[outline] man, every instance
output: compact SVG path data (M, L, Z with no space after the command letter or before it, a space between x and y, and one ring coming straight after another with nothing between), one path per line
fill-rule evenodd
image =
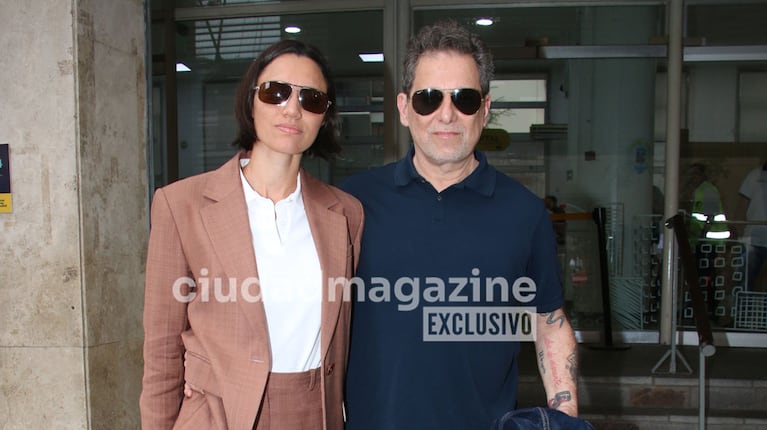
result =
M493 422L516 407L519 341L479 340L479 334L491 335L490 327L512 329L513 324L498 324L498 318L512 317L519 306L532 306L537 360L550 407L577 417L576 378L577 374L576 341L564 312L555 238L550 217L542 201L523 186L489 166L483 153L473 151L488 120L490 105L489 87L493 72L492 58L486 46L475 36L451 21L424 28L410 43L405 63L403 90L396 98L402 124L409 128L414 143L406 157L397 162L352 177L341 186L362 201L367 217L356 280L347 389L347 430L408 429L488 429Z
M558 204L558 200L556 196L552 195L546 195L543 200L545 206L550 214L556 214L565 212L563 208ZM553 223L556 239L558 245L564 245L566 238L566 221L563 221L554 221Z
M767 161L761 167L751 170L743 181L739 190L740 198L738 206L738 219L749 221L762 222L747 225L744 230L744 237L748 244L747 274L748 288L751 292L757 289L756 281L763 265L767 258L767 224L763 224L767 219Z
M695 244L700 239L720 240L729 238L730 234L727 224L718 222L726 220L719 190L708 178L705 165L696 163L689 167L689 189L692 189L691 204L691 220L689 228L690 239Z
M705 164L695 163L688 168L688 178L683 195L687 201L690 217L687 227L690 246L695 256L700 285L706 297L708 317L724 327L731 325L733 320L731 315L732 299L731 267L715 263L724 259L729 259L724 241L730 237L729 226L724 222L726 218L719 189L709 179ZM685 294L686 299L683 306L686 310L683 321L685 325L693 323L689 294Z

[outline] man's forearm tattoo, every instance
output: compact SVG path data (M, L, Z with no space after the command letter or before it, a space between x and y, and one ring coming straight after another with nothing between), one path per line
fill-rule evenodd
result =
M560 405L566 402L571 401L572 397L570 391L563 391L556 394L554 398L549 400L549 407L553 409L557 409Z
M564 313L563 313L559 315L558 316L556 312L552 312L550 313L546 313L540 314L547 317L546 322L546 324L551 325L555 324L555 323L559 322L559 328L562 328L565 322L565 317Z
M569 355L567 359L567 363L566 367L570 373L571 378L573 381L577 381L578 371L577 354L574 352Z
M543 342L543 346L542 350L548 358L548 362L551 372L551 377L555 387L559 387L562 386L562 376L560 375L561 367L556 360L557 356L553 353L554 349L553 346L553 342L551 339L545 338Z
M539 366L541 374L545 374L546 373L545 364L545 354L543 350L542 349L538 351Z

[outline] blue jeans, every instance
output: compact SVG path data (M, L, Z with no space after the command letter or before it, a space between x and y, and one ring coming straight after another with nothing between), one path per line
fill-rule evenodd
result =
M554 409L538 407L510 411L502 417L494 422L490 430L595 430L592 424L582 419L573 417Z

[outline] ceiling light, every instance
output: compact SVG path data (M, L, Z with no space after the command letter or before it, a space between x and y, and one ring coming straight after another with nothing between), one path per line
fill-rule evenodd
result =
M191 69L183 63L180 62L176 64L176 72L191 72Z
M362 61L367 63L370 62L382 62L384 61L384 57L383 53L360 53L359 56Z
M493 25L494 21L492 18L479 18L474 22L479 26L488 26Z
M301 32L302 31L300 27L296 26L286 26L284 29L285 32L291 34L296 34Z

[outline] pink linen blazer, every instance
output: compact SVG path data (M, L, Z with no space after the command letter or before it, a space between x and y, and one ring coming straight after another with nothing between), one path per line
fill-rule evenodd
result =
M212 429L251 430L258 412L270 368L270 349L264 309L257 284L252 282L258 275L240 174L240 158L248 155L242 152L216 170L178 181L156 191L152 201L151 225L146 268L144 322L144 373L140 404L142 429ZM343 287L329 288L329 278L351 278L357 263L364 216L361 204L351 196L314 178L302 170L301 181L303 200L323 273L323 297L321 324L321 390L323 398L324 429L343 429L343 388L347 359L351 300L343 295ZM190 398L183 398L182 389L185 380L200 390ZM216 299L214 283L221 282L224 300ZM206 281L209 285L208 298L202 286ZM237 295L228 295L233 285ZM196 288L190 287L192 278L196 281Z

